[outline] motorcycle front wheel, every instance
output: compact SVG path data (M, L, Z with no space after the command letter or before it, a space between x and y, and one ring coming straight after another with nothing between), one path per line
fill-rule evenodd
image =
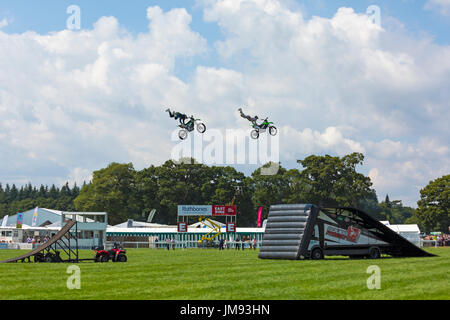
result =
M277 128L275 126L271 126L270 128L269 126L269 131L270 135L275 136L277 133Z
M199 123L198 125L197 123L197 131L200 133L204 133L206 131L206 127L203 123Z
M183 129L181 130L180 130L178 135L181 140L185 140L186 139L188 135L188 131L184 129Z

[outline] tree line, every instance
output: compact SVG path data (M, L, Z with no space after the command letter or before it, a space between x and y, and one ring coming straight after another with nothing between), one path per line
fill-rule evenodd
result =
M13 215L17 213L29 210L36 207L48 208L57 210L68 211L75 211L74 200L80 193L80 189L75 183L71 188L68 183L67 183L61 187L56 187L54 184L50 187L42 185L38 188L28 183L27 185L17 188L15 184L10 185L6 184L4 187L0 182L0 216L8 214L9 215Z
M312 155L302 160L298 160L299 168L287 169L278 164L278 171L272 175L264 175L265 170L275 164L269 163L257 169L249 177L230 166L212 166L196 163L194 159L170 160L159 166L152 165L142 170L136 170L132 163L111 163L107 167L93 172L93 180L79 188L75 184L71 189L67 183L62 188L41 186L38 190L29 184L19 190L14 186L0 189L0 213L14 214L37 206L67 211L107 211L110 224L116 224L131 219L145 221L151 210L156 208L157 212L153 221L159 223L176 224L178 204L230 204L234 197L238 210L238 226L245 227L256 226L257 207L263 206L263 218L267 217L270 205L281 203L311 203L323 206L350 206L364 210L377 220L388 220L391 224L416 223L425 231L445 230L448 226L448 203L449 175L438 181L439 187L428 186L422 190L418 209L403 206L401 200L390 200L388 195L380 203L369 177L356 171L357 166L363 164L364 155L360 153L353 153L342 157ZM441 198L436 201L430 193Z

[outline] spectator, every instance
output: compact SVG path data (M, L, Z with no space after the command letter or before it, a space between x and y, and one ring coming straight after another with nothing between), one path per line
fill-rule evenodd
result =
M255 251L257 245L257 241L256 238L253 238L252 242L252 246Z
M220 239L219 244L219 250L223 250L224 248L224 239Z
M172 241L172 249L175 250L176 245L175 238L172 238L171 243Z
M170 250L170 240L167 236L165 241L166 241L167 250Z

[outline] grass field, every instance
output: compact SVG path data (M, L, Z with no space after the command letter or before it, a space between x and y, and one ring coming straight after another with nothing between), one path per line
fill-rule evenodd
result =
M201 300L234 299L254 300L263 299L268 300L349 299L450 299L450 248L430 248L429 251L440 256L429 258L385 258L377 260L352 260L342 257L330 258L320 261L299 261L261 260L257 258L257 251L227 251L192 249L175 251L143 249L131 249L127 251L128 263L103 263L85 262L77 264L81 270L81 290L68 290L66 284L67 280L70 275L66 273L68 264L22 263L0 264L0 287L2 299L100 299ZM370 274L365 272L370 265L378 265L381 271L381 289L368 290L366 283ZM16 256L24 252L0 249L0 260ZM93 252L85 251L83 255L91 256Z

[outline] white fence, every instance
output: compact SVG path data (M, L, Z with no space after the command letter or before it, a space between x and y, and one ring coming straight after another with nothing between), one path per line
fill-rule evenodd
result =
M175 249L204 248L219 248L219 242L213 242L212 245L200 244L196 241L178 241L167 243L164 240L159 242L120 242L120 245L124 248L133 248L138 249L142 248L159 249L173 249L175 246ZM236 241L232 242L228 241L227 243L224 243L224 249L253 249L253 245L248 242L238 242ZM106 246L107 250L113 247L114 242L110 241L107 241ZM260 248L260 242L256 242L256 248Z
M421 247L437 247L437 243L438 244L436 240L425 240L421 239Z
M1 243L0 245L0 249L27 250L31 250L37 246L37 244L34 245L30 243Z

